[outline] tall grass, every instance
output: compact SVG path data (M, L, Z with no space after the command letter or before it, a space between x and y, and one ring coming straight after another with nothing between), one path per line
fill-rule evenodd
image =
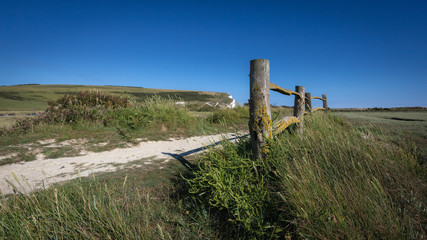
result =
M308 130L302 137L294 135L280 141L275 141L273 145L272 162L280 182L278 186L283 203L296 219L296 233L303 238L312 237L324 239L372 239L376 238L391 239L419 239L425 236L425 225L427 218L425 180L418 179L416 172L418 165L415 153L411 147L404 144L396 145L384 141L382 136L374 135L366 130L356 130L338 118L328 115L328 117L317 117L307 119Z
M194 201L184 201L179 195L179 182L175 171L182 171L183 167L173 164L166 169L148 172L143 169L122 170L118 173L101 174L101 176L78 179L62 185L56 185L46 190L31 193L27 195L20 194L4 196L0 195L0 239L160 239L187 239L218 238L218 232L210 224L212 217L206 208L196 205Z
M242 139L236 143L225 142L218 148L210 149L199 161L198 167L188 170L181 166L179 171L171 173L166 169L144 172L140 169L128 170L116 174L108 173L101 181L94 179L84 179L26 195L19 194L0 197L0 238L23 239L43 238L80 239L233 239L249 238L266 239L282 238L307 239L424 239L427 231L426 181L414 150L409 142L390 142L387 134L380 131L373 132L366 128L355 128L339 118L329 114L318 113L306 116L304 133L299 135L289 130L269 141L269 156L263 160L252 161L248 139ZM185 183L175 177L178 172L184 172ZM156 103L147 102L146 109Z
M105 94L99 91L88 91L84 92L78 92L74 94L67 94L55 101L50 103L45 113L35 118L29 118L18 121L10 131L27 132L42 124L51 124L72 125L77 128L84 127L89 124L110 127L123 128L133 130L144 128L156 124L163 124L166 126L185 126L189 121L193 120L186 110L176 106L172 100L168 99L164 99L158 96L154 96L139 103L122 97Z
M67 94L55 101L49 103L49 106L45 112L33 118L28 118L19 120L9 129L0 129L0 135L12 135L32 133L41 129L48 128L57 125L61 127L70 126L74 129L81 130L92 128L96 128L108 130L108 128L115 129L119 134L131 138L137 135L145 137L160 137L182 136L191 135L191 133L200 131L204 129L203 122L190 115L188 111L184 108L177 106L173 100L155 96L146 99L142 102L137 102L124 97L110 95L94 90L95 91L78 92L74 94Z
M215 133L226 130L225 122L230 125L239 125L241 128L242 122L246 122L248 112L247 108L241 107L234 109L217 109L209 119L200 119L194 116L184 107L175 104L175 100L154 95L141 102L138 102L128 98L106 94L97 90L66 94L55 101L50 102L46 111L32 118L19 119L11 128L0 128L0 135L12 135L32 133L41 129L51 127L57 125L62 128L65 126L71 126L75 129L86 129L95 127L104 129L111 128L116 129L119 134L133 137L137 135L140 137L167 137L197 135L207 133Z
M246 125L248 121L249 117L249 110L247 107L241 106L236 106L235 108L231 109L218 109L214 111L213 111L212 115L207 120L213 123L225 123L241 125L243 124Z
M58 142L70 139L82 138L90 143L84 146L87 151L99 151L126 146L130 143L135 143L143 139L162 140L174 137L185 137L198 135L215 134L222 132L228 132L246 128L245 117L240 116L248 109L220 109L213 113L219 112L235 117L226 120L216 121L192 115L184 106L176 106L175 100L154 96L147 98L140 103L127 98L109 95L95 90L94 91L80 92L65 95L61 98L51 103L45 112L31 118L20 119L10 128L0 128L0 135L2 139L0 143L0 155L11 156L0 161L0 165L27 160L35 160L34 150L38 145L40 150L49 157L73 156L78 154L80 150L72 151L65 149L44 148L38 141L42 139L54 139ZM95 145L101 142L105 143L104 147L100 148ZM28 147L30 143L33 147ZM53 150L54 154L50 154Z
M425 179L420 179L417 174L418 164L416 156L411 147L404 144L396 145L386 141L384 136L372 133L365 129L356 129L332 115L315 114L307 117L303 136L288 131L269 142L270 150L268 158L263 161L251 161L248 152L248 141L243 141L235 145L226 144L221 148L210 151L203 159L199 168L188 181L191 187L190 191L198 199L227 212L230 223L235 224L236 228L244 228L248 236L261 238L286 236L307 239L419 239L425 237L427 219Z

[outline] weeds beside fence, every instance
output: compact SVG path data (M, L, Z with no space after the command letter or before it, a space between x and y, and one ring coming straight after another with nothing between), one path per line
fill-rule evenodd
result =
M303 136L292 129L272 138L266 139L270 152L262 159L252 159L250 140L242 140L236 144L224 143L221 148L211 150L202 158L193 178L189 179L190 191L198 201L205 202L228 214L223 219L236 227L235 231L244 230L247 238L272 239L351 239L422 239L426 232L427 215L424 183L417 178L417 155L409 144L391 145L386 142L387 135L371 132L367 129L357 129L341 119L331 114L313 114L305 118L305 127Z

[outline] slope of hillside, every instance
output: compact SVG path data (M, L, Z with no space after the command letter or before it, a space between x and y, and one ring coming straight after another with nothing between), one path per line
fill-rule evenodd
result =
M162 97L175 99L178 102L184 102L188 106L214 106L223 107L232 106L234 101L228 93L211 92L201 91L170 90L166 89L153 89L138 87L106 86L76 85L49 85L30 84L26 85L0 86L0 111L38 111L46 109L48 101L57 99L65 94L85 90L100 90L107 93L130 96L137 101L141 101L146 98L154 95L158 95Z

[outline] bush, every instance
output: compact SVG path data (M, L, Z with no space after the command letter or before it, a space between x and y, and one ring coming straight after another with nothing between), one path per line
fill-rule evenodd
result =
M124 108L129 107L131 104L128 98L120 96L108 94L102 92L98 90L93 90L89 91L82 91L74 93L68 93L63 96L55 101L49 102L47 111L50 112L60 111L62 109L69 109L78 106L94 107L115 108L123 107Z
M103 118L104 115L109 111L120 108L126 108L130 106L129 98L102 93L101 91L94 90L92 91L83 91L72 94L67 94L53 102L49 102L44 121L52 123L75 123L82 120L97 121Z
M262 228L266 225L264 216L268 215L267 212L272 210L274 204L266 186L265 172L263 170L265 167L263 161L252 161L247 153L249 152L249 142L245 140L236 145L228 142L224 142L221 149L212 149L202 158L198 170L194 172L193 178L187 180L190 186L189 192L198 198L221 210L227 210L229 214L229 220L238 225L242 225L247 231L256 233L255 236L263 236Z

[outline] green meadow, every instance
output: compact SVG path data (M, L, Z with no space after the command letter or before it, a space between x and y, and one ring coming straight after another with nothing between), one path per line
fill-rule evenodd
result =
M427 111L391 111L369 112L343 112L333 113L347 120L357 127L367 127L373 131L387 131L392 141L404 141L413 142L417 146L420 157L424 163L427 162Z

